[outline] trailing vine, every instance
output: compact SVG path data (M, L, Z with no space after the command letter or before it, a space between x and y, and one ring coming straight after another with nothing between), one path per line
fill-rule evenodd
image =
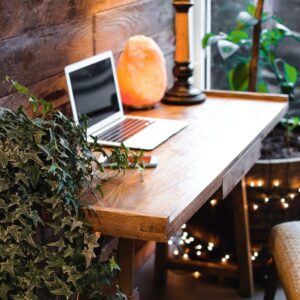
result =
M26 96L32 104L36 115L33 119L29 118L20 106L15 112L5 108L0 108L0 299L32 300L37 299L127 299L120 290L115 277L120 269L112 256L106 263L99 263L99 243L97 235L91 232L91 226L84 220L80 202L80 192L89 186L98 175L94 168L104 173L103 165L94 157L94 151L99 151L107 155L99 145L96 138L92 144L88 143L86 137L86 119L83 128L58 111L53 110L51 104L32 95L27 88L8 78L6 80L20 93ZM122 173L128 166L128 155L133 155L126 147L113 150L111 167Z

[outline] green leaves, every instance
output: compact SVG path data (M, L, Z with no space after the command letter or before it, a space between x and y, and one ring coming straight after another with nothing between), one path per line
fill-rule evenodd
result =
M239 46L234 43L227 40L219 40L218 42L218 46L219 52L222 58L225 60L231 56L237 51L238 51L239 47Z
M293 84L294 86L297 81L298 77L298 73L295 67L292 66L286 63L285 62L283 67L284 69L284 75L285 79L287 82Z
M218 34L218 35L211 33L207 33L202 40L202 47L205 48L208 46L214 45L215 44L220 40L226 39L227 37L227 35L223 33Z
M82 190L93 185L93 180L98 180L97 167L104 172L103 165L94 157L94 151L99 151L108 156L98 144L89 144L86 139L86 130L59 112L52 110L52 105L35 97L27 88L7 77L6 80L21 94L28 98L38 116L33 119L28 118L21 107L15 112L0 107L0 257L0 299L10 299L31 300L40 299L40 293L49 297L60 296L64 299L74 299L75 295L82 293L89 299L113 299L120 295L115 276L118 266L114 260L104 263L99 263L99 251L95 251L99 246L97 236L91 232L91 227L84 219L81 211L80 196ZM128 167L128 155L139 156L124 146L112 151L112 168L117 172L124 172ZM107 298L103 293L103 286L110 286L113 292ZM102 182L97 181L95 186Z
M207 33L202 41L203 48L208 46L217 45L219 53L224 60L227 72L229 87L231 90L244 91L248 90L249 72L249 63L251 59L253 44L252 35L253 37L253 27L259 22L256 18L256 5L249 4L246 10L239 13L236 24L235 30L229 31L229 33ZM285 62L277 56L277 49L285 38L292 38L300 43L300 33L294 31L287 27L280 18L270 15L266 12L262 12L261 22L263 28L260 34L259 49L257 91L262 92L268 92L268 88L263 78L264 70L272 71L277 79L282 92L291 94L298 79L298 73L295 67ZM264 25L269 21L273 22L269 26Z
M241 11L243 12L240 12L237 18L237 29L239 30L254 26L258 22L254 15L253 15L246 11Z
M246 91L248 87L249 83L249 63L240 63L235 67L230 70L228 76L230 89L236 91Z

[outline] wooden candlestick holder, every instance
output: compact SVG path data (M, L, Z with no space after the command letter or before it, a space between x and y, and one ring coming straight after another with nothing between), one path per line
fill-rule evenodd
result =
M173 74L175 78L173 87L166 92L162 102L168 104L183 105L198 104L206 100L206 95L195 87L190 80L193 75L193 66L190 58L189 39L189 22L188 15L189 9L193 6L193 2L190 0L174 0L173 4L175 8L176 12L175 22L176 40L175 61L175 65L173 69Z

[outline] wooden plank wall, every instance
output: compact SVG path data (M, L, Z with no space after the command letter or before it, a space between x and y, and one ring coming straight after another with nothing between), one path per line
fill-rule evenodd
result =
M170 82L172 79L171 72L174 48L174 14L171 0L36 0L0 0L0 82L7 75L27 86L36 95L50 101L65 113L70 115L70 108L63 71L65 66L69 64L107 50L112 50L117 60L125 41L132 35L141 34L152 37L159 45L165 54ZM8 90L0 86L0 106L15 108L21 104L29 109L27 101L15 94L9 94Z

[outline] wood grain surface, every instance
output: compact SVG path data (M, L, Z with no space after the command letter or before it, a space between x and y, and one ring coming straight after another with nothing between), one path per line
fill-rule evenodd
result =
M129 238L152 240L164 242L203 205L216 190L221 187L230 169L244 161L243 156L248 151L250 146L263 139L276 123L280 120L287 110L287 102L277 102L265 96L266 101L252 101L251 94L247 101L247 94L243 94L243 99L209 97L204 104L197 106L173 106L161 105L156 109L140 112L135 114L146 116L185 120L190 124L183 130L153 151L153 155L159 156L159 163L157 169L145 169L142 182L139 173L134 170L128 171L124 176L111 180L103 185L103 189L105 197L100 199L101 203L93 202L93 197L87 193L82 201L88 201L93 211L87 212L87 218L93 225L94 229L105 234ZM241 174L235 171L232 176Z
M0 4L0 23L1 27L0 38L0 83L8 75L31 89L38 97L42 96L51 99L56 107L61 107L66 112L70 111L67 102L67 95L63 71L65 66L77 61L111 49L117 59L127 39L133 35L142 34L153 38L161 48L167 60L169 80L172 81L171 71L173 64L174 38L174 11L171 0L160 1L154 0L73 0L67 1L31 0L25 1L11 0L13 1L3 0ZM17 95L9 95L8 89L0 87L0 105L11 108L15 108L20 104L26 104L26 100L21 100Z

